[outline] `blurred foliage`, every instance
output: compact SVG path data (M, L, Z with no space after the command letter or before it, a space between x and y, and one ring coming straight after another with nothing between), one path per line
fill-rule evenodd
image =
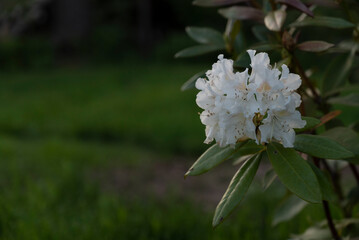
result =
M195 92L189 91L184 94L178 91L183 79L204 66L198 65L171 65L145 64L138 72L138 62L132 64L92 68L71 68L55 70L30 71L23 73L0 73L1 113L0 122L0 239L71 239L75 236L82 239L224 239L283 239L291 232L303 231L309 225L305 218L308 212L315 213L312 220L322 217L319 206L311 205L295 218L294 222L279 224L273 232L270 223L276 203L284 193L283 187L277 182L264 193L259 184L252 188L244 202L251 207L241 208L239 214L214 231L210 230L211 211L204 207L209 201L194 203L188 194L183 195L178 189L184 182L182 176L174 180L177 184L168 186L170 190L162 196L154 191L150 177L158 177L157 181L167 185L167 171L157 175L161 165L171 160L174 165L176 156L193 155L203 151L203 134L193 101ZM203 186L199 185L195 192L203 190ZM184 166L190 163L184 158Z

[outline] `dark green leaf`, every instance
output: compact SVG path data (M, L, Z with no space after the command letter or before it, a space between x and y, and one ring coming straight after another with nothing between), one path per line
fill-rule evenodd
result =
M195 83L198 78L203 78L207 75L205 75L206 71L202 71L198 73L193 76L188 80L181 86L181 90L183 91L194 88L195 87Z
M329 64L324 75L322 86L322 90L324 94L325 94L333 89L340 87L348 77L352 66L355 55L356 50L358 46L359 45L355 45L355 46L350 53L338 56Z
M268 144L267 149L268 156L271 162L273 167L279 178L286 187L301 198L309 202L316 203L321 202L321 194L319 184L313 171L306 161L298 155L298 154L294 149L290 148L285 148L279 143L271 142L273 143Z
M248 68L250 65L251 61L249 56L247 52L244 52L240 54L234 62L233 65L236 68Z
M241 163L246 161L254 156L254 154L248 154L250 155L245 155L238 158L233 162L233 165L237 165Z
M271 33L265 26L261 25L256 25L252 27L252 31L254 35L259 41L264 42L268 40L268 37Z
M329 138L323 136L304 134L300 134L302 135L297 135L295 140L294 147L297 150L315 157L329 159L342 159L354 157L354 154L346 149L335 141Z
M328 17L326 17L322 16L324 17L307 18L301 21L292 23L289 27L297 27L314 26L325 27L337 29L339 29L352 28L356 26L352 23L340 18Z
M274 226L282 222L287 221L291 219L301 212L308 204L306 201L304 201L296 196L292 195L287 198L276 208L273 219L272 224Z
M261 22L263 22L263 17L264 19L263 12L260 10L255 8L249 7L243 7L236 6L232 7L218 10L220 11L218 12L223 16L228 19L245 20L253 20Z
M277 0L277 2L292 6L293 7L299 10L304 13L305 13L309 16L314 17L314 15L310 9L304 4L299 0Z
M301 43L296 46L299 50L310 52L321 52L326 50L334 46L335 45L324 41L307 41L302 43Z
M313 128L319 124L320 124L321 121L318 119L310 117L302 117L302 119L306 121L306 126L305 124L304 128L299 129L295 129L296 133L298 133L313 129Z
M331 0L307 0L305 1L307 4L321 6L331 8L338 8L339 4L335 1Z
M353 130L349 128L343 127L337 127L329 130L321 134L337 142L343 146L355 155L354 158L347 159L345 160L351 162L355 163L359 163L359 137L357 133Z
M235 158L251 154L254 154L264 149L264 146L262 145L258 145L255 141L251 140L249 140L240 148L238 150L233 156Z
M354 93L344 96L342 96L331 98L328 100L329 103L334 104L338 104L350 106L357 107L359 107L359 94Z
M191 167L185 175L186 176L190 175L192 176L201 174L206 172L224 161L228 159L246 143L247 142L239 142L234 148L230 146L225 147L221 148L218 144L215 144L205 151Z
M330 181L326 175L325 176L324 172L319 169L312 163L308 161L308 162L312 168L316 176L319 183L322 195L323 200L328 200L326 201L332 202L336 200L336 196L334 192L333 187Z
M214 227L218 226L234 209L241 201L244 197L258 169L259 164L261 159L261 154L258 154L245 162L237 172L231 181L228 188L217 207L215 213L212 223Z
M346 199L347 199L346 206L349 210L353 210L351 209L356 206L359 202L359 186L356 186L352 188L349 192Z
M196 0L192 2L194 3L193 4L198 6L209 7L223 6L228 5L234 4L236 3L247 2L250 0Z
M251 49L259 51L272 51L270 50L280 49L280 45L276 44L268 43L259 43L261 44L256 44L251 46L250 49Z
M326 96L334 95L338 93L346 93L359 92L359 84L353 84L355 85L350 85L339 88L332 89L332 90L326 93Z
M195 46L184 49L177 53L175 55L176 58L185 57L191 57L201 55L212 52L220 50L223 50L224 48L223 46L213 45L198 45L196 46Z
M224 48L225 44L222 34L214 29L202 27L186 27L186 31L187 33L191 38L199 43L204 44L209 44L221 46Z
M277 175L273 169L271 169L267 171L264 177L264 179L263 186L264 190L268 189L271 184L273 183L277 176Z
M247 160L255 154L259 152L264 149L264 147L263 145L259 145L252 140L249 140L245 145L240 148L237 152L232 155L232 158L237 159L233 164L235 165Z

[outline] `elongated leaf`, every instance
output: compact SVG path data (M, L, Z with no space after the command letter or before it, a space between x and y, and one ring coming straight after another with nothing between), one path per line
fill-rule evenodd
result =
M237 165L241 163L246 161L254 156L254 154L248 154L250 155L245 155L238 158L233 162L233 165Z
M267 43L262 43L260 44L256 44L251 46L250 49L256 50L259 51L269 51L277 49L281 48L279 47L281 46L277 44Z
M175 55L176 58L185 57L191 57L205 54L211 52L217 51L219 50L223 50L224 48L223 46L215 45L197 45L199 46L195 46L184 49L177 53Z
M234 62L233 65L236 68L240 67L243 68L248 68L251 62L250 58L247 52L244 52L240 54Z
M263 145L259 145L252 140L249 140L245 145L240 148L239 149L237 152L232 155L232 158L236 159L233 164L236 165L245 161L250 158L254 155L258 153L262 150L264 149L264 147Z
M312 163L310 162L308 162L313 170L317 178L318 182L320 186L321 191L323 200L328 200L326 201L332 202L336 200L336 196L334 192L333 187L330 181L326 175Z
M271 33L265 26L261 25L256 25L252 27L252 31L254 35L259 41L263 42L267 41L268 37Z
M302 43L301 43L296 46L299 50L310 52L321 52L326 50L334 46L335 45L324 41L307 41Z
M279 178L286 187L291 191L301 198L309 202L318 203L322 200L319 184L313 171L311 168L303 158L301 158L295 150L290 148L285 148L279 143L271 142L273 143L268 144L267 149L268 156L273 167Z
M225 147L221 148L218 144L215 144L205 151L194 164L193 164L185 175L186 176L190 175L192 176L201 174L206 172L219 164L224 161L228 159L246 143L247 142L240 142L233 148L230 146Z
M334 95L340 93L348 93L359 92L359 84L353 84L355 85L350 85L342 87L340 87L333 89L330 91L326 93L325 97L327 96Z
M331 98L327 101L330 103L333 104L339 104L356 107L359 107L359 94L353 93L345 96L342 96Z
M341 29L352 28L356 26L352 23L340 18L328 17L320 16L322 17L308 18L307 18L301 21L290 24L290 27L298 27L315 26L332 28L337 29Z
M307 4L321 6L331 8L338 8L339 6L339 5L336 1L328 0L307 0L306 2Z
M297 9L311 17L314 17L314 15L310 9L304 4L299 0L279 0L275 1L277 2L291 6Z
M343 127L337 127L329 130L321 134L337 142L353 153L355 155L354 158L344 159L348 161L355 163L359 163L359 137L357 133L353 130L349 128Z
M296 136L295 142L294 144L294 148L299 151L319 158L334 159L342 159L354 157L354 154L346 149L335 141L329 138L322 136L305 134L301 134Z
M226 18L230 19L243 20L253 20L261 22L263 22L264 15L263 15L262 11L255 8L249 7L243 7L235 6L233 7L222 9L219 10L219 13Z
M243 2L247 2L250 0L197 0L193 1L193 4L198 6L209 7L213 7L229 5Z
M304 201L296 196L295 195L291 195L276 208L273 219L272 224L274 226L282 222L288 221L300 213L308 204L306 201Z
M355 45L355 46L350 53L338 56L329 64L326 70L323 81L322 88L323 93L325 94L333 89L340 87L345 81L348 77L350 72L351 67L352 67L355 55L355 53L359 45Z
M265 148L264 147L263 145L258 145L254 140L250 140L246 142L242 147L238 149L234 155L233 153L233 158L235 158L243 156L257 153Z
M221 44L224 48L225 44L222 34L218 31L210 28L202 27L186 27L186 31L187 33L191 38L199 43L204 44L209 44L221 46Z
M245 162L237 172L231 181L228 188L217 207L215 213L212 224L215 227L219 225L234 209L241 201L244 197L258 169L259 164L261 159L261 154L258 154Z
M268 189L277 177L277 175L273 169L271 169L267 171L264 177L264 179L263 186L264 190Z
M315 127L319 124L320 124L321 121L318 119L310 117L302 117L302 119L306 121L306 126L305 124L304 128L299 129L295 129L296 133L298 133L313 129Z
M181 86L181 90L183 91L194 88L195 86L195 82L196 82L198 78L203 78L207 75L205 75L206 71L202 71L198 73L193 76L188 80Z

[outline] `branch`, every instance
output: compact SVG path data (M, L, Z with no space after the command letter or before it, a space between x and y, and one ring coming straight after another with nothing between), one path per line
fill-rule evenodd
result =
M331 232L332 237L336 240L341 240L333 222L333 220L330 212L329 205L327 201L323 200L323 206L324 210L327 220L329 228Z

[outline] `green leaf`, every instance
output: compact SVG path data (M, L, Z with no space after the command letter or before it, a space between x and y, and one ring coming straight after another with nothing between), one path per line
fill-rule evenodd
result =
M359 163L359 137L357 133L353 130L349 128L343 127L337 127L329 130L323 133L322 134L322 135L331 139L337 142L355 155L354 156L353 158L345 159L347 161L354 163Z
M302 119L306 121L306 126L305 124L304 128L299 129L295 129L296 133L298 133L313 129L316 125L320 124L321 121L318 119L311 117L302 117Z
M346 149L335 141L329 138L323 136L304 134L300 134L302 135L297 135L295 140L294 147L297 150L315 157L329 159L342 159L354 157L354 154Z
M333 89L340 87L348 77L354 60L356 50L358 47L358 45L355 45L351 52L347 54L343 54L335 58L328 66L325 72L322 85L322 90L324 94L325 94Z
M191 57L201 55L212 52L220 50L223 50L224 48L223 46L215 45L198 45L196 46L195 46L184 49L177 53L175 55L176 58L187 57Z
M261 25L256 25L252 27L252 31L254 35L259 41L264 42L268 40L268 36L272 35L271 34L271 33L265 26Z
M250 64L251 61L249 56L247 52L244 52L240 54L234 62L233 65L236 68L240 68L238 67L244 68L248 68Z
M238 150L233 156L235 158L247 155L254 154L264 149L264 147L263 145L259 145L253 140L249 140L239 149Z
M335 194L331 183L327 176L324 173L324 172L317 168L313 163L308 161L308 162L316 176L321 190L323 200L328 200L326 201L332 202L336 200L336 196Z
M306 201L304 201L296 196L292 195L287 198L276 208L273 219L272 224L274 226L282 222L288 221L300 213L308 204Z
M245 20L255 20L260 22L264 22L263 21L264 16L262 11L258 9L250 7L245 7L233 6L233 7L221 9L219 9L219 13L224 17L228 19Z
M206 77L205 72L206 74L206 71L202 71L198 73L193 76L188 80L181 86L181 90L183 91L194 88L195 86L195 82L196 82L198 78L202 78Z
M187 33L191 38L199 43L204 44L209 44L221 46L225 47L225 41L224 43L223 35L218 31L210 28L200 27L186 27L186 31Z
M298 48L300 50L308 52L321 52L327 50L335 45L324 41L305 41L307 42L303 42L297 45L296 48Z
M239 149L237 152L232 155L232 158L237 159L233 164L236 165L244 161L245 161L251 157L255 154L258 153L265 148L263 145L259 145L253 140L248 140L247 143L240 148Z
M335 104L347 105L348 106L359 107L359 94L355 93L353 93L348 95L331 98L328 101L328 103Z
M225 147L221 148L218 144L215 144L205 151L191 167L185 175L186 176L191 175L191 176L203 174L204 173L228 159L246 143L247 142L240 142L234 148L230 146Z
M279 44L265 43L259 43L261 44L256 44L251 46L250 49L251 49L259 51L272 51L270 50L280 49L280 45Z
M300 27L313 26L326 27L330 28L339 29L354 28L355 26L354 24L345 20L340 18L328 17L320 16L322 17L317 16L319 17L311 18L307 18L301 21L290 24L290 27Z
M243 164L232 179L227 190L223 196L221 200L216 209L212 224L215 227L219 225L234 209L241 201L244 197L258 169L259 164L261 159L261 154L257 154L259 155L254 156Z
M205 7L212 7L228 5L244 2L248 2L250 0L195 0L194 2L193 0L193 5L195 5Z
M277 176L277 175L273 169L268 170L265 174L263 184L263 186L264 190L268 189L271 184L273 183Z
M319 184L313 171L311 168L303 158L301 158L295 150L291 148L285 148L279 143L272 142L268 144L267 149L268 156L273 167L279 178L286 187L291 191L301 198L309 202L318 203L322 200Z

